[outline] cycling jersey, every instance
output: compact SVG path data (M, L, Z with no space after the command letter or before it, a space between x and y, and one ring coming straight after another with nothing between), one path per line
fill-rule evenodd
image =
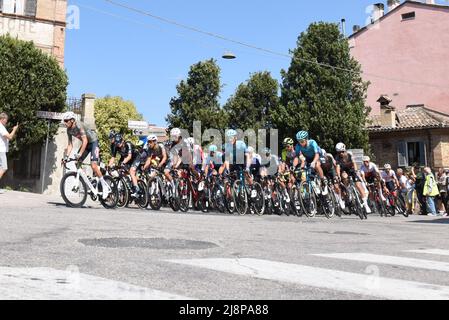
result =
M205 166L209 166L210 169L214 170L214 169L216 170L222 166L223 164L223 153L221 152L215 152L215 154L213 158L209 153L205 161Z
M275 155L270 155L270 157L262 157L261 160L261 164L262 166L267 168L272 166L272 165L276 167L276 169L279 165L279 158Z
M397 179L395 172L392 170L391 169L389 173L385 172L387 171L382 171L381 174L382 179L387 183L390 182L395 181L395 179Z
M286 149L285 148L282 152L281 157L282 161L289 167L293 166L294 159L297 157L295 150L289 151Z
M351 153L345 153L341 155L339 154L338 154L335 159L337 165L340 166L340 167L342 171L346 171L348 174L351 170L352 171L355 169L354 164Z
M324 156L320 157L321 167L325 176L331 180L335 180L337 176L336 169L335 170L336 164L336 162L334 158L331 154L326 154L326 156Z
M159 161L163 159L163 152L165 147L163 144L159 143L160 144L156 144L154 148L152 148L148 147L148 156L149 156L155 159L158 158L159 158Z
M202 148L198 145L194 145L193 150L193 163L195 166L202 165L203 163L204 156Z
M308 140L307 146L305 147L304 147L299 144L296 145L295 150L295 151L298 156L301 154L306 158L307 162L312 162L314 158L317 153L321 155L322 155L322 151L315 140Z
M130 155L131 155L131 160L128 164L132 163L138 155L138 152L130 141L126 141L121 149L117 146L115 144L111 151L111 156L116 159L117 153L121 156L121 157L119 161L120 165L124 160L124 159Z
M183 152L187 152L187 157L190 153L190 157L192 155L192 151L190 145L190 143L185 139L184 139L180 142L171 142L168 146L170 158L170 167L171 169L172 165L176 164L180 158L184 161L191 161L191 159L183 159ZM181 163L185 165L189 165L191 163Z
M72 137L74 137L82 141L82 137L86 136L89 144L98 141L98 138L95 132L86 128L85 125L81 122L76 123L76 124L74 128L69 128L67 129L67 133L69 141L69 143L72 143Z
M236 141L236 144L226 143L224 147L225 155L225 159L227 162L228 160L231 165L244 165L246 162L247 147L245 143L242 141Z
M373 163L370 162L368 166L367 166L364 164L363 163L360 170L364 173L365 179L369 180L374 179L379 172L379 170L377 166Z

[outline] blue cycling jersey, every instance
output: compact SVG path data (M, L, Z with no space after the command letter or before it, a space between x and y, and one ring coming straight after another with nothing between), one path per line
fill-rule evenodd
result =
M207 165L211 166L212 164L213 168L217 169L217 167L220 167L223 163L223 153L221 152L215 152L215 156L213 158L209 153L206 159L205 163L206 167Z
M246 144L242 141L236 141L236 143L235 144L227 143L225 144L224 149L225 155L225 159L231 163L229 164L245 164L246 160L247 148Z
M322 151L315 140L308 140L308 143L306 147L302 147L300 144L296 144L295 151L298 156L301 152L305 158L309 160L314 158L317 152L318 153L322 156Z

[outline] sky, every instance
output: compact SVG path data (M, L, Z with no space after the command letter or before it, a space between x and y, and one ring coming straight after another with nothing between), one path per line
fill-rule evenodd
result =
M191 65L211 58L215 58L221 69L221 80L223 87L220 100L222 104L232 95L239 84L246 81L253 72L270 71L273 77L281 81L280 71L289 67L291 59L258 51L177 27L140 14L117 7L103 0L69 0L68 5L79 7L79 28L66 30L65 65L69 79L68 97L79 97L84 93L93 93L98 97L109 95L122 97L135 103L138 110L149 123L166 126L165 116L170 112L169 100L176 95L176 86L181 80L186 78ZM238 0L113 0L159 16L212 33L284 54L295 48L297 39L301 32L305 31L310 23L320 21L339 23L342 18L346 18L346 34L351 34L353 25L365 25L370 14L370 5L380 1L358 0L278 0L274 1ZM226 60L221 58L225 51L231 51L238 57L234 60Z

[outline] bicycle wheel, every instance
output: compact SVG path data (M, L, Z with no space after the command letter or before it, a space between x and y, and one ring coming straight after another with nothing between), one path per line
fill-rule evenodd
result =
M387 213L389 214L393 217L395 216L396 212L395 206L395 202L393 197L390 193L387 198L387 205L386 203Z
M396 206L397 204L397 209L398 213L403 215L403 216L407 218L409 217L409 213L408 212L406 203L404 197L401 195L399 195L397 199Z
M293 210L294 214L300 217L303 215L303 211L301 202L300 193L299 189L295 186L293 186L290 192L291 205Z
M257 194L255 198L251 198L251 203L256 215L261 216L265 213L265 203L264 192L262 187L259 183L255 182L253 186L253 190L255 190Z
M103 207L107 209L113 209L117 207L118 200L119 198L119 194L115 180L112 177L108 176L103 176L104 179L108 185L111 191L107 198L105 200L100 194L99 199L99 200ZM101 182L99 185L99 191L103 193L103 188Z
M161 209L162 205L162 193L160 189L158 180L156 179L151 179L149 183L148 191L149 199L149 206L150 206L152 210L158 211Z
M126 206L128 204L129 198L129 193L128 188L126 182L123 178L118 178L117 180L116 178L116 182L118 193L118 197L117 206L118 208L122 208Z
M233 191L233 196L236 209L237 213L240 215L246 215L249 209L248 198L247 190L240 180L238 180L234 182Z
M86 184L83 179L80 178L78 182L76 178L77 176L77 172L70 172L63 176L60 185L60 189L61 195L63 199L67 206L74 208L78 208L82 207L85 203L87 199L87 188Z
M143 209L145 209L148 205L149 204L148 189L147 184L142 180L138 180L138 184L139 190L138 196L135 200L136 205L140 208Z
M349 192L351 193L352 202L353 201L355 205L355 212L359 217L362 220L366 219L366 213L364 208L362 202L361 198L357 190L352 186L349 188Z
M188 212L191 199L191 196L189 191L188 182L186 179L181 179L179 182L178 189L180 200L180 210L183 212Z
M330 190L326 196L321 195L320 198L320 202L322 206L323 212L327 219L330 219L334 217L336 209L336 198L335 201L332 197L333 194Z
M212 191L211 198L212 199L214 208L220 212L220 213L224 213L226 209L225 200L224 196L223 187L220 185L216 184L213 189Z
M178 212L180 209L180 205L179 190L178 181L175 181L174 184L174 190L170 182L168 182L169 205L171 209L175 212Z
M230 182L225 182L224 189L224 197L226 209L227 210L229 214L234 214L236 210L236 206L235 202L234 193L231 186Z
M316 216L317 212L317 202L315 192L311 186L312 185L307 182L302 182L299 189L301 202L304 212L307 217L312 218Z

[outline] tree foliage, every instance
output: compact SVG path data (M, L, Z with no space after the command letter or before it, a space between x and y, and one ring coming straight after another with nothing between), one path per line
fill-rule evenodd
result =
M18 132L17 139L12 142L10 150L13 156L26 149L31 145L40 144L45 140L47 132L47 122L36 118L36 112L40 110L55 112L61 112L65 110L66 92L68 82L66 74L60 67L55 59L36 48L32 42L25 42L6 35L0 37L0 112L5 112L9 115L11 125L21 124ZM57 133L58 123L51 124L50 137Z
M345 142L349 148L363 148L368 151L368 136L365 127L370 110L365 104L366 93L368 84L362 80L360 72L361 68L359 63L350 55L349 43L341 33L337 24L320 22L311 24L307 30L300 35L297 42L297 48L292 52L293 57L288 71L282 70L283 82L281 86L281 106L271 117L283 135L293 137L298 130L308 130L312 138L316 139L320 145L330 151L334 151L337 142ZM308 61L331 65L335 68L324 67ZM348 72L337 68L342 68L354 71Z
M257 129L272 128L271 117L272 112L278 108L279 102L278 92L279 86L277 80L274 79L269 72L259 72L251 75L250 79L245 83L239 85L234 95L229 99L223 109L228 113L229 127L243 130L254 129L257 133Z
M201 121L203 130L211 128L221 129L226 126L226 113L220 108L219 100L221 88L220 79L220 69L215 60L212 59L192 65L188 74L187 80L182 80L177 86L177 96L172 98L170 102L171 113L166 118L170 128L177 127L191 131L192 126L194 121Z
M125 139L135 142L137 142L137 137L132 136L132 130L128 129L128 120L140 121L144 119L141 114L139 114L133 102L127 101L120 97L112 97L108 96L95 101L95 119L100 146L100 150L102 150L102 161L108 161L110 157L109 151L110 149L109 134L111 130L124 134Z

